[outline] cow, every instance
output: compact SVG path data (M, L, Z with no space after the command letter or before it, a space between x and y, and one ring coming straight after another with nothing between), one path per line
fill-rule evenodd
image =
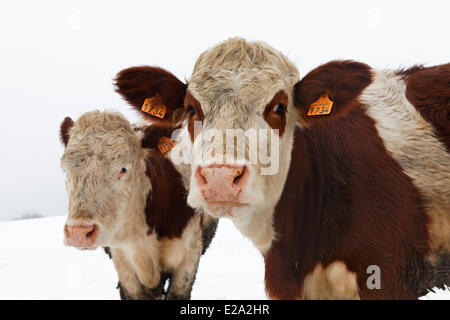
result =
M416 299L435 287L444 288L450 281L450 64L427 68L419 66L406 70L376 70L363 63L352 61L332 61L316 68L301 79L295 66L287 57L264 42L248 42L241 38L231 38L203 52L198 58L189 82L184 83L164 69L147 66L129 68L118 74L116 81L117 91L140 112L144 99L160 96L169 116L159 119L141 110L141 115L162 128L177 127L182 119L182 128L176 139L177 145L186 144L191 153L191 171L188 202L193 208L201 208L215 218L230 218L235 225L262 253L265 263L265 284L268 297L274 299ZM263 174L269 163L260 159L250 161L253 152L249 129L270 130L278 139L272 140L263 135L259 137L266 149L276 144L278 166L275 173ZM238 130L231 145L221 146L230 129ZM235 159L240 148L246 151L243 159ZM192 160L200 151L202 157L197 161Z
M94 249L102 246L112 259L119 279L120 298L125 299L189 299L195 278L200 257L208 246L215 232L217 221L195 211L186 204L186 190L180 174L173 165L157 148L158 139L169 132L148 126L134 127L119 112L105 111L92 111L84 114L75 122L67 116L60 126L60 138L66 149L61 159L61 164L66 176L66 187L69 197L69 213L64 229L64 244L81 249ZM165 290L166 279L170 281L169 289Z

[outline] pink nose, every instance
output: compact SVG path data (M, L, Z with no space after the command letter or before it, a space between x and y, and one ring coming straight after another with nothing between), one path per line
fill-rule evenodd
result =
M93 246L98 235L98 228L96 224L88 226L78 225L71 226L65 225L65 228L64 228L66 240L68 245L79 247L88 247Z
M195 175L199 186L204 198L208 202L239 202L239 197L241 192L246 186L249 174L249 169L245 166L238 166L222 164L215 164L204 168L198 168Z

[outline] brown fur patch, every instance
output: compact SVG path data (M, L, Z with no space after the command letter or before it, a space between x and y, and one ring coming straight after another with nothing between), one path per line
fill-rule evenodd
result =
M115 81L116 91L145 118L159 125L168 127L177 126L179 121L177 109L182 109L187 86L171 73L161 68L146 66L133 67L120 71L117 75ZM166 116L162 119L141 111L141 108L146 98L151 98L157 94L161 97L166 107Z
M274 223L278 237L265 257L266 269L266 289L270 298L291 299L301 296L304 279L319 262L326 267L335 260L344 261L349 271L356 273L361 299L409 299L417 297L420 278L410 275L421 273L416 270L408 270L411 256L423 256L429 253L427 225L428 221L419 191L395 160L388 154L376 130L374 122L359 106L349 110L347 116L314 123L311 128L303 131L296 130L290 170L281 198L276 207L274 218ZM381 290L369 290L366 285L368 276L366 272L368 265L378 265L381 269Z
M301 112L301 117L307 122L330 119L332 117L345 115L357 102L356 100L364 88L368 86L372 80L371 68L367 65L362 63L351 61L332 61L313 70L297 83L294 90L295 94L295 106L300 108ZM311 104L319 99L320 95L328 94L329 98L333 101L332 111L329 115L311 116L306 115Z
M401 72L406 80L407 85L406 94L407 99L411 102L420 113L422 117L433 125L437 136L446 146L450 153L450 63L443 65L427 68L417 66Z
M69 131L72 126L73 126L74 122L70 117L65 117L65 119L63 121L60 126L60 139L64 146L67 146L69 139Z
M287 94L282 90L277 92L274 97L269 103L266 107L264 113L264 118L269 125L273 129L278 129L280 137L283 135L285 129L286 123L286 114L289 101ZM284 106L284 110L281 114L277 114L273 109L280 104Z
M193 209L187 205L187 199L186 201L187 192L184 187L180 173L175 168L171 162L160 154L156 153L146 159L147 167L147 174L150 178L152 183L152 189L149 193L147 200L146 210L146 220L149 227L149 233L156 232L159 240L164 237L170 238L180 237L189 220L193 217L195 213Z

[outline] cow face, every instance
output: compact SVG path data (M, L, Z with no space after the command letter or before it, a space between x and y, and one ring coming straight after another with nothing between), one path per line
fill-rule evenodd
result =
M101 246L113 246L124 238L127 228L127 221L132 219L128 212L142 213L145 208L140 208L145 202L150 183L145 171L144 151L141 146L143 134L135 132L130 123L118 113L93 111L83 115L74 123L70 118L66 118L61 125L61 139L65 146L65 151L61 160L61 165L66 175L66 187L69 197L69 213L65 228L65 244L70 245L83 249L91 249Z
M192 171L188 201L192 207L202 207L210 214L216 217L226 216L238 220L246 219L254 212L261 212L275 205L279 198L289 166L294 127L298 117L298 113L293 104L293 88L299 77L296 68L280 53L263 43L249 43L241 39L231 39L203 53L198 59L188 86L184 104L188 114L188 129L193 148ZM197 120L202 121L202 126L194 126ZM202 153L202 159L196 159L196 155Z

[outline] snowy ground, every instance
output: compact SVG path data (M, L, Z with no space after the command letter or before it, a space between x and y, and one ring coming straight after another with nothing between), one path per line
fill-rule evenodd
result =
M39 219L5 222L0 222L0 299L120 299L116 288L117 276L112 263L102 250L90 251L80 251L62 245L64 217L52 217ZM220 224L217 234L206 254L202 257L197 278L192 295L192 299L266 299L263 280L264 270L263 259L251 243L240 234L228 220L222 220ZM425 299L450 299L450 291L439 291L438 293L426 295Z
M119 299L119 292L115 289L118 279L112 263L103 250L81 251L63 245L63 227L66 217L45 218L5 222L0 222L0 299ZM192 294L192 299L266 299L264 288L264 266L262 257L247 239L242 236L229 221L221 221L218 231L210 247L201 260L197 277Z

